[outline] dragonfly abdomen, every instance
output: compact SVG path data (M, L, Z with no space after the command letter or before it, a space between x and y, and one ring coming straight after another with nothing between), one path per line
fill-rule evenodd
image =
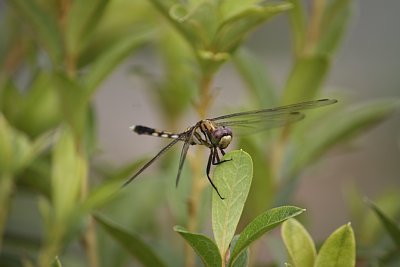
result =
M160 131L156 129L144 126L138 125L134 125L130 127L131 130L140 135L149 135L157 137L169 138L176 139L179 137L179 134L164 131Z

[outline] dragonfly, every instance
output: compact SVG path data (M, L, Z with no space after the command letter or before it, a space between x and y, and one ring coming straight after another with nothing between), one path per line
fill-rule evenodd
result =
M209 149L209 154L206 169L206 176L211 185L221 199L224 199L216 186L210 176L211 166L223 163L230 160L221 160L220 154L225 156L225 149L231 144L233 137L233 133L241 135L255 133L274 128L283 127L303 119L305 116L302 111L329 105L336 103L336 99L320 99L272 108L262 109L235 113L201 120L181 133L174 133L166 131L161 131L150 127L139 125L134 125L130 127L132 131L140 135L148 135L158 137L173 139L170 143L163 148L151 159L146 163L132 176L123 184L123 187L130 183L146 169L172 147L179 142L184 142L181 151L176 180L176 186L178 186L182 170L188 150L191 145L203 145Z

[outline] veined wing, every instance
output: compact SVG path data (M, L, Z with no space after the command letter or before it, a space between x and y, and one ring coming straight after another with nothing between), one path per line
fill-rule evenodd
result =
M182 170L186 157L190 145L190 141L193 135L195 130L196 130L195 127L192 127L191 129L187 131L185 135L184 144L182 148L180 158L176 180L176 186L178 186Z
M132 176L126 181L123 183L122 187L124 187L134 180L134 179L146 169L160 157L173 146L180 141L184 141L187 142L186 137L186 136L182 134L177 138L175 139L166 146L160 151L150 160L144 165Z
M301 111L315 108L332 104L337 102L337 100L331 99L322 99L320 100L310 101L274 108L264 109L235 113L217 117L210 120L216 123L216 125L229 127L236 130L234 131L240 134L255 133L255 132L284 126L303 119L305 115L300 112Z
M254 118L256 117L250 118L243 118L236 120L231 120L216 122L216 126L225 126L231 128L234 132L235 135L243 135L252 134L270 129L282 127L293 123L303 119L306 116L302 113L298 112L293 112L286 114L281 114L274 117L265 117L267 118L262 117Z

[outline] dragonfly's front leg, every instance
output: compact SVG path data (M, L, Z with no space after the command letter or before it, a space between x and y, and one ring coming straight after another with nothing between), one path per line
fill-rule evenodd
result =
M217 148L212 149L214 150L213 162L211 163L214 165L218 165L225 162L232 160L233 159L228 159L220 160L220 159ZM225 155L225 153L221 148L220 150L222 155Z
M210 152L207 165L206 171L207 177L212 186L217 193L220 198L223 199L224 199L219 192L217 188L213 182L210 176L211 165L214 161L216 148L210 148Z

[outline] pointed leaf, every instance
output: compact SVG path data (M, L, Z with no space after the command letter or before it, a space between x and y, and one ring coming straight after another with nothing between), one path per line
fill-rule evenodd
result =
M262 107L274 106L276 102L276 97L274 93L275 89L272 85L267 72L264 65L260 59L254 54L253 54L248 50L244 48L240 48L239 50L235 52L233 59L235 65L241 75L242 79L246 82L247 86L253 94L260 105Z
M58 91L58 95L59 97L64 118L69 124L74 132L74 134L78 136L82 136L84 131L85 125L88 118L89 95L85 89L76 81L71 79L65 75L60 73L60 74L54 76Z
M320 126L314 130L311 135L307 130L308 138L306 139L302 139L299 145L301 152L296 154L296 157L293 162L293 166L289 168L292 174L295 174L305 166L319 158L324 153L334 145L340 142L347 141L358 134L362 133L368 128L376 125L385 119L400 107L400 101L396 99L394 100L379 100L368 103L364 103L351 109L343 110L341 112L337 112L331 117L324 119Z
M320 39L317 48L318 53L325 54L332 54L340 42L344 34L350 20L352 4L355 1L347 0L337 0L335 1L331 1L328 3L321 22L321 30L322 28Z
M58 256L56 256L51 266L52 267L62 267L61 261L60 260Z
M341 227L331 234L328 238L324 243L319 252L316 260L315 267L355 267L355 240L354 233L350 224L350 223Z
M231 256L232 260L232 264L236 260L240 253L250 245L254 241L260 237L265 233L272 229L284 221L300 214L305 210L303 209L292 206L281 206L283 207L274 208L267 211L257 217L251 222L247 225L240 235L239 240L238 240Z
M219 9L221 20L225 20L236 15L249 8L254 6L260 2L259 0L231 0L229 1L221 1L219 5Z
M54 63L57 64L61 63L63 50L61 37L60 32L62 32L58 29L57 25L59 25L55 19L50 12L46 12L36 1L13 0L8 3L13 5L20 14L21 19L24 19L34 30L34 35L38 35L38 41L43 43L44 46L47 50L53 60Z
M251 220L271 207L275 193L275 180L271 176L271 165L265 163L268 162L267 156L264 149L259 149L265 145L265 135L262 136L263 139L261 144L257 139L250 135L251 136L241 136L237 147L246 148L247 152L252 155L253 165L253 179L248 197L243 211L242 218L247 221Z
M4 174L9 175L13 174L21 169L26 163L29 157L30 147L30 143L26 135L18 131L11 126L3 115L4 114L0 113L0 174L3 175Z
M81 191L82 182L87 178L87 161L83 152L79 150L79 146L75 141L73 133L68 126L65 126L59 130L59 137L53 151L51 180L52 192L52 197L56 222L60 224L65 224L67 219L76 212L79 195Z
M368 204L378 217L381 222L392 239L399 249L400 249L400 228L396 223L395 221L390 218L376 205L371 201L368 201Z
M85 87L89 94L92 94L98 86L111 72L113 70L136 49L141 45L148 39L150 35L148 29L145 31L136 33L126 37L122 39L117 42L111 47L107 49L105 53L100 56L93 62L89 71L84 78Z
M236 259L231 265L230 261L228 266L237 267L245 267L249 265L249 247L247 247ZM235 247L240 236L236 234L232 241L229 250L230 254L228 255L232 255L232 253ZM229 261L231 260L229 256Z
M314 243L311 237L307 231L302 224L295 219L289 219L282 224L281 232L282 236L284 242L289 255L290 261L293 265L295 267L310 266L314 266L315 259L317 254Z
M0 166L0 173L15 174L19 172L29 164L45 149L46 149L52 140L50 137L51 133L45 133L32 142L29 139L24 133L15 129L9 124L4 116L0 112L0 159L1 157Z
M87 44L90 35L94 32L94 28L96 24L99 24L99 21L104 12L109 1L105 0L101 0L99 1L75 1L71 2L71 6L68 13L66 24L65 36L66 44L69 53L78 57L80 53Z
M214 242L206 236L201 234L193 233L188 232L187 230L180 226L175 226L174 231L178 232L191 246L195 251L201 259L205 266L215 267L222 266L221 256L219 253L218 248Z
M143 160L140 160L133 163L123 167L117 171L113 172L110 176L106 177L105 182L98 186L92 189L85 200L81 205L82 209L86 212L90 212L110 202L113 198L117 196L116 192L121 189L121 186L126 179L136 170L143 165Z
M286 84L283 99L284 104L289 104L307 100L314 99L320 89L320 85L321 85L325 77L330 65L330 61L328 57L323 55L313 55L315 56L303 57L297 60L290 73Z
M382 226L381 222L372 209L367 210L363 209L362 211L364 212L361 217L357 218L361 222L359 223L360 227L357 231L357 236L359 239L360 246L371 247L379 243L381 239L386 239L385 234L386 229ZM400 196L399 192L397 188L393 187L387 190L385 190L379 195L374 199L374 204L379 207L382 212L383 210L387 217L393 218L397 217L400 212L400 206L397 204L400 203ZM362 195L359 200L361 201L365 209L365 202L362 202Z
M52 75L46 72L39 72L35 77L30 85L29 91L24 94L22 100L18 105L18 108L13 115L15 116L12 120L14 125L19 129L27 133L30 137L35 137L42 133L51 129L58 123L61 117L61 112L59 108L60 104L56 90L54 90L54 84L52 80ZM15 106L14 99L9 99Z
M217 31L214 36L212 47L215 51L232 53L240 44L247 34L257 26L270 19L276 15L288 10L293 6L288 3L285 2L281 3L271 3L263 6L259 5L252 5L224 21L219 26Z
M213 178L214 182L220 193L225 199L221 200L217 193L213 190L212 203L212 226L216 243L223 258L225 257L225 254L233 237L243 209L250 187L253 173L253 169L251 157L245 152L241 150L228 153L223 157L223 160L230 160L218 165L215 170Z
M167 265L156 255L152 248L142 241L140 238L105 219L100 216L95 216L96 220L104 230L118 242L131 256L135 258L144 266L152 267L154 266L158 266L162 267Z
M301 1L299 0L289 0L289 2L294 6L288 12L290 22L291 30L292 37L294 44L295 55L300 55L302 51L304 43L304 39L306 35L306 24L305 13L303 5Z

